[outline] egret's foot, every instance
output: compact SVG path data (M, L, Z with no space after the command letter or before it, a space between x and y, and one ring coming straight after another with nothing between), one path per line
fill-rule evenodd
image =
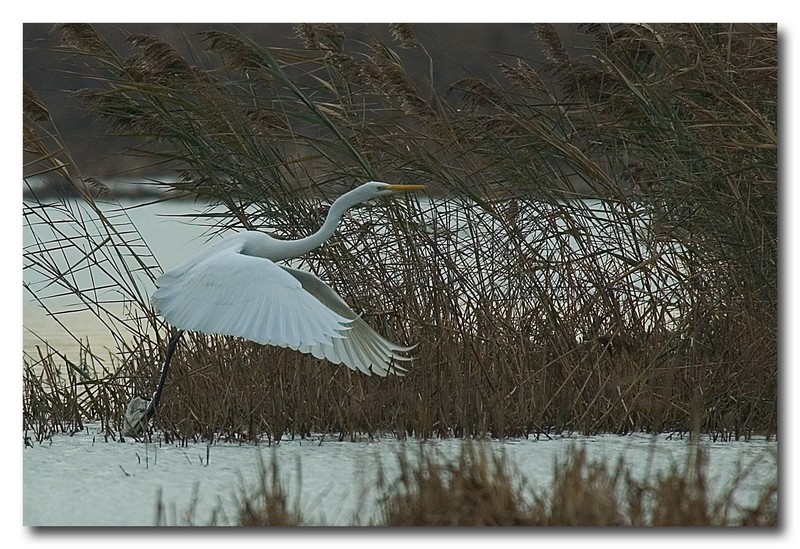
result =
M128 403L124 419L124 425L123 436L135 436L146 429L148 418L147 411L150 403L150 399L140 396L136 396Z

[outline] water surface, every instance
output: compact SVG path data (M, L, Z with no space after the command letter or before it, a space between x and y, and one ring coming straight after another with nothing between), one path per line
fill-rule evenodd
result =
M311 524L345 525L379 523L381 494L376 485L380 473L391 484L399 475L398 456L402 454L414 462L423 450L445 461L457 460L466 441L462 439L419 441L398 441L390 436L376 441L342 442L319 437L281 441L277 446L221 444L192 444L185 446L104 441L97 425L73 436L57 435L50 441L24 450L23 524L30 526L121 526L155 526L158 501L164 506L163 520L172 525L187 523L187 512L193 524L205 524L216 511L218 524L236 524L237 501L257 488L263 466L276 459L289 502ZM503 453L523 496L551 489L555 463L564 463L575 446L585 448L591 460L602 460L612 468L621 456L636 479L653 479L669 470L671 465L685 466L691 446L689 441L666 435L641 435L524 439L482 442L489 452ZM761 439L748 442L701 442L708 453L709 486L714 498L730 489L738 470L750 468L735 492L735 501L749 507L777 473L777 443Z

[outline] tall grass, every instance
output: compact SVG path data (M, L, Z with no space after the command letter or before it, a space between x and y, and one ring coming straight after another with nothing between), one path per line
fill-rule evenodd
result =
M549 64L535 69L524 56L504 56L504 81L459 80L442 96L432 80L409 77L406 59L427 59L431 76L437 70L409 25L392 26L393 42L353 46L335 25L299 25L299 49L272 49L243 37L209 30L200 37L204 54L187 59L158 36L129 36L130 52L117 51L89 25L58 25L64 52L84 56L92 87L78 92L90 111L106 122L111 133L135 140L137 153L152 159L153 168L181 176L168 186L175 195L224 206L225 213L214 217L215 230L268 229L287 239L307 235L319 226L318 206L365 179L428 184L430 199L406 198L366 205L344 220L335 238L300 261L331 284L371 324L394 341L420 344L407 377L373 380L293 352L224 337L194 335L178 350L157 425L176 437L332 432L344 437L393 431L401 436L515 436L555 432L706 431L727 438L777 430L777 35L771 25L588 25L580 28L591 48L578 57L564 47L552 26L534 26L531 39L548 54ZM94 210L105 237L84 233L66 243L56 237L24 252L31 268L48 270L48 259L80 241L88 269L105 269L107 257L136 259L136 267L119 268L113 280L130 312L128 338L120 338L120 371L125 372L124 393L150 393L168 330L148 306L141 276L153 280L159 267L144 248L133 248L138 236ZM81 177L55 164L65 151L41 136L58 135L33 91L26 88L26 139L37 161L78 189L85 204L95 200ZM107 311L94 297L98 288L70 288L83 307ZM40 220L51 205L41 199L25 211ZM70 274L49 269L59 285Z

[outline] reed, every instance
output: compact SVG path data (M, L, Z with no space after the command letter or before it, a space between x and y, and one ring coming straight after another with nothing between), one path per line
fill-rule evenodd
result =
M777 526L777 478L764 485L752 508L743 508L733 495L741 488L742 476L733 480L728 491L718 495L712 493L708 481L709 469L705 453L698 444L688 455L686 464L674 463L664 472L651 479L636 479L621 459L615 466L591 460L585 449L576 448L565 462L557 465L552 486L539 491L534 497L529 513L529 524L544 526L623 526L646 527L682 526Z
M58 25L64 52L87 57L86 74L96 85L78 92L89 110L161 170L180 174L169 195L225 206L225 213L203 220L212 233L235 229L268 229L285 238L299 238L318 228L318 206L360 181L426 182L431 198L370 204L352 213L333 240L301 261L335 288L364 318L392 340L419 344L413 365L405 379L370 379L283 349L267 348L231 338L194 335L178 350L156 426L178 440L205 437L258 439L323 431L343 438L391 432L401 436L536 436L562 432L703 431L725 439L777 432L777 34L771 25L590 25L581 27L593 55L573 56L550 26L536 26L533 33L551 61L536 69L522 56L508 55L502 66L506 81L461 80L442 95L430 77L410 77L407 59L431 60L409 26L393 27L393 42L351 46L334 25L301 25L298 49L272 49L242 36L208 30L196 46L205 53L187 58L158 36L131 36L129 52L117 51L89 25ZM54 229L50 239L24 251L26 267L44 272L117 331L124 326L117 358L123 384L96 388L118 407L120 386L131 395L151 393L168 330L147 304L147 287L160 267L125 217L110 218L93 206L98 199L59 140L45 107L26 87L26 144L29 174L48 173L78 192L88 218L60 202L69 219L56 223L48 216L53 205L43 198L25 206L26 220ZM77 251L87 256L80 267L103 272L128 309L117 319L99 287L77 288L53 258ZM124 408L92 410L117 426ZM66 240L60 224L81 229ZM30 288L47 305L45 291ZM37 433L49 429L37 419Z

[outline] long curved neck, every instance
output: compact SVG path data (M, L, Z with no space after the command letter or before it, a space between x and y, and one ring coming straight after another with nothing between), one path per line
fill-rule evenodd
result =
M319 230L313 234L297 240L289 241L282 240L281 243L280 257L273 257L274 260L295 258L305 254L317 248L329 239L333 234L338 226L343 215L348 209L361 201L360 197L354 195L352 191L341 196L333 202L330 208L323 224Z

